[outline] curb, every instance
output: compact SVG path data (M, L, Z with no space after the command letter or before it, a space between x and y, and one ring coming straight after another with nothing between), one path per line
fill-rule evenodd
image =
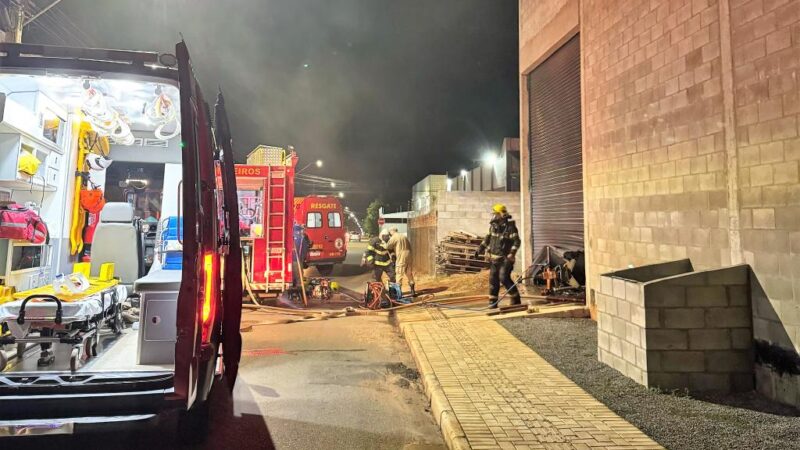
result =
M409 346L421 378L423 387L431 406L431 411L441 431L445 442L450 450L470 450L471 447L461 426L431 366L413 329L410 324L400 324L399 328Z

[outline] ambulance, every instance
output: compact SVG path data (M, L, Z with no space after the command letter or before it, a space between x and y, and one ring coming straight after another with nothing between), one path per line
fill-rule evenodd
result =
M126 423L150 421L169 409L179 411L178 437L192 442L204 438L212 411L208 400L212 389L231 388L238 370L241 345L240 326L242 289L237 197L230 135L222 96L210 107L194 75L186 43L179 42L173 54L0 43L0 333L0 437L63 434ZM145 240L155 230L152 264L146 264ZM48 238L25 230L37 231L45 223Z
M294 207L294 214L295 222L303 226L312 243L306 262L309 266L315 266L322 276L327 276L332 273L335 265L345 262L347 251L347 231L346 233L344 211L339 199L333 196L326 196L313 195L295 198Z

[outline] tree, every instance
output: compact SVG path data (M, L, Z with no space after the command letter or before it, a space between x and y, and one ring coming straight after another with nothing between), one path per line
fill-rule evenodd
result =
M366 216L363 224L364 230L368 235L379 235L379 226L378 221L380 208L384 206L383 200L379 198L372 201L369 205L366 212Z

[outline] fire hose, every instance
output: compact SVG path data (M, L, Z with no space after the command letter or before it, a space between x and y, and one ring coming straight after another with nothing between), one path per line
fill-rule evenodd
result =
M436 304L435 306L445 309L460 310L477 312L481 312L495 307L506 297L511 290L524 281L533 278L532 271L536 265L530 265L510 288L505 291L502 296L499 296L497 300L484 307L476 308L461 307L442 305Z
M469 302L486 299L487 295L470 295L451 297L439 299L433 294L429 294L426 298L418 302L394 306L377 310L349 307L340 310L294 309L261 305L242 305L247 309L253 309L261 313L300 316L297 318L281 319L273 321L265 321L256 323L243 327L240 331L247 332L258 326L284 324L302 322L325 320L339 317L359 315L376 315L413 307L438 307L442 305Z

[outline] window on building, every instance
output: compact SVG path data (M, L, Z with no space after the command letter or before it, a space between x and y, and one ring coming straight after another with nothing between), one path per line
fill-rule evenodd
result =
M318 212L312 212L307 214L307 221L306 228L322 228L322 214Z
M329 212L328 215L328 226L331 228L341 228L342 225L341 216L339 212Z

